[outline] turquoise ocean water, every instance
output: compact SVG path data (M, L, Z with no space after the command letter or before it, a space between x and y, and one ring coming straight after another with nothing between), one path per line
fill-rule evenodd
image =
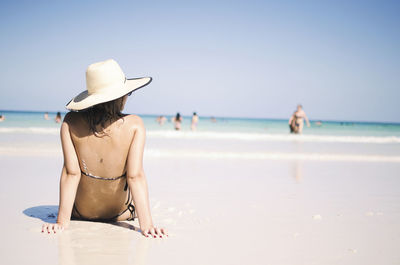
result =
M193 156L217 158L269 159L288 160L320 160L334 161L338 160L353 161L373 161L400 162L400 124L322 121L322 126L311 120L311 128L305 127L303 135L293 135L289 133L288 120L260 119L226 118L216 117L215 122L209 117L200 117L196 133L190 130L191 117L183 117L182 131L175 131L173 124L170 120L173 116L166 116L169 120L162 126L156 122L157 116L149 115L141 115L147 131L146 151L147 155L157 157L163 156L184 157L189 157ZM1 111L0 113L6 117L5 121L0 122L0 153L25 153L34 150L57 153L60 147L59 134L60 124L54 121L56 113L49 113L49 120L44 120L44 112L23 112Z
M231 133L247 135L255 134L253 136L268 135L289 135L288 120L265 119L225 118L220 118L216 117L215 123L208 117L200 117L198 128L199 133L231 134ZM356 122L322 121L322 125L317 125L315 121L311 121L311 127L304 127L303 134L309 136L340 136L363 137L372 137L381 138L390 137L394 139L400 138L400 124L374 123ZM55 113L49 113L49 120L44 120L44 112L30 112L0 111L0 113L6 117L6 120L0 123L0 133L21 132L50 133L59 128L60 125L54 122ZM146 129L150 132L174 131L172 122L170 122L171 116L166 116L169 120L161 127L156 121L156 116L150 115L140 115L145 123ZM183 116L182 131L190 131L190 127L191 117ZM66 114L62 112L62 117Z

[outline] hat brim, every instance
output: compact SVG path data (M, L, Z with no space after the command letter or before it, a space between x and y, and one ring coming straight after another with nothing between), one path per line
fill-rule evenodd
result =
M108 90L110 92L89 95L87 90L83 91L79 95L75 97L66 105L66 109L76 111L83 110L98 104L108 102L119 98L129 93L139 89L147 85L152 81L152 77L145 77L141 78L134 78L128 79L122 86L120 85Z

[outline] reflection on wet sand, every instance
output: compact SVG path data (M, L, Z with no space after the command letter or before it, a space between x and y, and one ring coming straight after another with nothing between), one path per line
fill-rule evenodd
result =
M292 169L293 171L292 175L293 175L296 181L296 182L300 183L303 179L303 160L297 160L297 159L293 161ZM294 149L296 153L300 154L303 153L303 142L299 141L294 143L295 145Z
M146 264L151 242L152 240L144 237L140 234L139 229L135 226L126 222L110 223L99 223L95 222L73 221L69 229L58 235L58 246L59 264L63 265L78 264L75 262L79 260L79 264L89 264L93 263L93 257L96 256L96 265L103 264Z
M303 179L303 161L299 160L295 160L293 163L293 175L297 183L301 182Z

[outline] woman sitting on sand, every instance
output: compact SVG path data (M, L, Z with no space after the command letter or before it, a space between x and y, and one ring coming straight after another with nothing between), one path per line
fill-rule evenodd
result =
M57 224L44 224L41 232L55 233L69 226L71 217L76 219L98 221L115 221L132 220L138 216L141 233L145 236L162 237L167 235L166 229L153 226L149 203L147 183L142 163L145 139L145 130L141 118L135 115L121 114L130 93L150 83L152 78L143 78L127 79L118 64L113 59L89 65L86 74L87 90L81 93L67 104L67 109L78 112L69 112L65 117L61 127L61 138L64 160L60 183L60 198Z

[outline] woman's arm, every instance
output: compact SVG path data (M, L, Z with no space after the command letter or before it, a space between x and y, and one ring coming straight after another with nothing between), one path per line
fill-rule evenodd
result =
M137 119L132 142L130 148L127 161L127 181L132 195L140 226L143 235L148 236L150 234L155 237L162 237L167 234L166 230L154 227L150 211L148 192L148 188L145 174L143 168L143 154L145 142L145 129L142 120L138 117L134 117Z
M62 125L60 134L64 159L64 163L61 175L60 182L60 188L59 209L58 216L56 224L44 224L42 228L42 232L46 231L49 233L56 233L57 230L61 230L69 226L72 210L78 185L81 177L80 168L74 145L73 145L69 129L68 121L69 115L67 115Z
M294 115L292 115L289 120L288 122L289 126L291 124L294 117Z

